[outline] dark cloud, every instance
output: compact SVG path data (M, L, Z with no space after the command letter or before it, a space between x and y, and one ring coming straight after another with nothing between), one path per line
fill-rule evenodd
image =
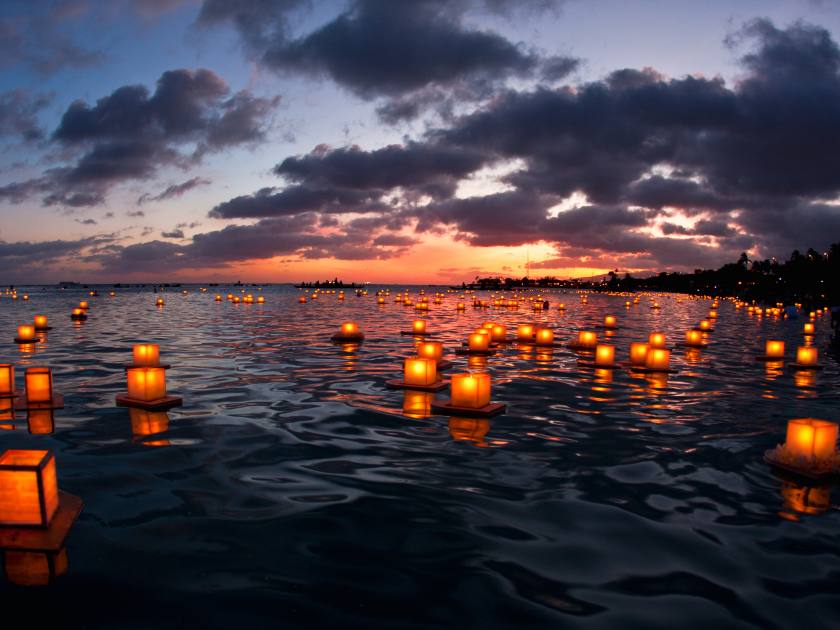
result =
M183 239L185 235L184 234L183 230L177 228L170 231L165 231L161 232L161 237L166 238L179 239Z
M17 182L0 189L0 196L18 203L29 194L41 194L43 204L78 207L102 204L109 189L121 182L152 179L163 165L171 165L187 168L197 163L204 154L235 146L252 144L264 140L270 116L280 99L255 97L245 90L230 96L227 84L209 69L166 71L159 79L154 94L141 85L124 86L97 101L93 106L81 101L73 102L64 113L50 139L66 153L78 155L74 162L48 170L42 177L25 182ZM193 178L191 186L170 191L170 195L181 194L204 180Z
M50 101L49 97L42 95L30 95L26 91L18 89L0 94L0 137L18 137L22 140L28 142L39 140L45 136L37 118L38 112L44 108Z
M97 221L95 219L91 218L79 219L78 218L74 221L83 225L97 225Z
M171 185L156 195L152 195L147 193L140 196L137 201L138 206L148 202L157 202L179 197L191 190L198 187L211 184L211 180L201 177L195 177L181 183Z

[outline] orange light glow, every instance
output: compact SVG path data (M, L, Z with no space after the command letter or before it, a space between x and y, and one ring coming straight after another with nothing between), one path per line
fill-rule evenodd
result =
M418 345L417 350L417 354L421 357L435 360L437 362L441 361L443 353L443 345L439 342L423 342Z
M66 573L68 564L66 550L63 546L57 553L51 553L32 551L17 551L9 550L4 553L4 570L7 578L11 583L21 586L47 586L56 578Z
M548 328L539 328L536 330L535 343L538 346L552 346L554 343L554 331Z
M650 348L665 348L666 344L666 334L659 332L654 332L649 335L649 340L648 344Z
M431 415L431 403L434 397L434 393L406 390L405 389L403 403L403 414L412 418L425 418Z
M85 310L89 308L89 303L86 301L80 301L79 306L80 309Z
M802 514L816 515L826 511L831 507L830 496L831 489L827 486L809 487L811 486L801 486L786 480L782 485L781 494L786 508Z
M341 326L341 335L355 335L359 334L359 329L358 325L354 322L344 322Z
M155 304L157 305L155 306L161 307L165 305L165 302L163 298L157 298Z
M778 359L784 358L785 349L785 345L784 341L772 340L767 340L765 346L765 355L767 358Z
M579 331L578 334L577 345L582 347L591 348L595 348L597 344L597 333L590 331Z
M815 332L815 326L812 322L808 322L804 324L804 334L807 335L813 335Z
M647 353L645 364L646 368L651 370L664 371L669 369L670 359L670 350L662 348L650 348Z
M17 336L16 341L22 343L28 343L36 341L37 339L35 331L35 327L31 325L19 325L17 329Z
M31 367L26 369L24 377L25 383L26 402L31 403L42 404L51 402L53 398L52 389L52 376L50 368L46 367Z
M418 319L413 321L412 326L412 332L416 334L425 334L426 330L426 321Z
M164 411L154 411L135 408L129 408L132 435L136 437L142 437L162 433L168 431L169 425L169 419L168 414Z
M718 314L716 309L710 309L708 313L708 319L716 319Z
M596 346L595 355L595 365L605 367L613 366L615 359L615 350L614 346L600 344Z
M27 412L27 420L29 432L34 435L39 435L50 434L54 432L54 413L52 409L32 409Z
M85 315L85 313L83 309L78 308L74 308L71 312L71 318L78 319L82 319Z
M471 373L469 374L453 374L451 384L451 401L454 406L473 408L480 408L488 405L490 401L491 385L491 378L489 373Z
M453 440L460 441L467 441L484 448L486 445L485 437L490 428L490 421L483 418L469 418L451 417L448 422L448 430Z
M710 320L704 319L699 322L698 328L702 331L711 331L712 328Z
M699 346L704 345L702 332L695 330L687 330L685 334L685 344L688 346Z
M484 333L476 332L469 335L468 340L468 349L474 351L485 351L489 349L490 338L488 334Z
M517 340L523 342L532 342L534 335L534 326L529 324L522 324L517 326Z
M0 396L10 395L14 393L15 384L14 371L14 364L0 364Z
M34 315L34 326L35 330L46 330L48 327L48 319L46 315Z
M787 427L786 441L784 446L786 451L792 455L809 459L822 459L834 456L837 451L838 424L832 422L811 418L800 418L789 421Z
M437 380L436 360L422 357L407 357L404 362L404 379L405 383L411 385L426 386L434 384Z
M494 324L491 329L491 340L495 342L505 342L507 335L507 330L505 325L499 324Z
M48 526L58 507L58 493L55 460L53 454L46 450L7 450L0 457L0 525L9 526Z
M810 366L817 365L818 361L818 351L816 347L810 346L799 346L797 349L796 362L797 364Z
M157 367L136 367L138 368L127 368L128 397L147 402L160 399L166 397L165 369Z
M616 316L612 315L606 315L604 318L604 327L610 329L617 328L617 320Z
M158 344L137 344L133 346L133 362L135 366L154 367L159 365L159 348Z

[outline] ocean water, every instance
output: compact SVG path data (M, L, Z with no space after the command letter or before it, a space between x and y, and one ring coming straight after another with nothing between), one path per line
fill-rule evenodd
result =
M644 301L628 310L622 297L594 295L583 306L575 293L551 293L548 311L456 309L453 296L423 315L458 371L484 368L493 375L493 399L507 403L507 413L485 421L427 414L430 396L386 389L384 381L400 376L403 357L412 353L414 339L400 334L418 314L390 299L379 308L372 287L367 297L323 295L316 301L298 305L296 289L266 286L264 305L214 303L212 293L168 291L165 308L155 308L152 290L117 289L117 297L88 298L83 291L29 288L29 302L0 297L0 361L16 363L19 383L28 365L49 365L65 402L51 434L30 435L23 413L0 432L1 448L49 448L57 457L59 486L86 504L66 544L67 571L48 586L22 587L0 578L0 601L7 616L20 611L70 627L106 628L305 627L412 628L487 627L616 628L836 628L840 626L840 492L830 486L805 486L775 474L761 459L764 451L783 441L787 419L806 416L840 421L840 366L829 350L829 319L818 320L815 341L826 369L810 374L755 361L766 337L786 340L789 359L802 339L802 320L758 319L722 300L708 349L690 352L678 345L685 331L704 317L710 303L663 295L658 312ZM487 360L472 362L451 352L472 330L486 321L547 324L564 343L581 328L595 328L607 313L618 314L620 327L610 339L624 361L630 341L644 341L654 329L667 333L675 372L656 379L627 372L596 373L565 347L542 352L512 343ZM115 405L133 343L159 342L170 392L184 397L184 406L149 419ZM27 349L14 343L15 327L39 312L49 316L52 327L44 342ZM334 345L328 338L346 319L357 321L367 337L361 346ZM82 324L70 322L69 311L81 298L91 301L90 318Z

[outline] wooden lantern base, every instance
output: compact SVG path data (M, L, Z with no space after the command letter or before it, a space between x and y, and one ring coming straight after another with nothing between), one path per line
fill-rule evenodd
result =
M440 380L430 385L418 385L410 384L400 380L386 380L386 386L390 389L403 389L430 392L435 392L445 388L449 385L449 381Z
M481 417L489 417L503 413L506 409L506 404L502 403L491 403L480 408L463 407L451 404L451 400L433 400L431 403L431 411L440 413L443 415L464 416Z
M83 503L80 498L63 491L59 491L59 505L49 526L45 528L0 526L0 550L7 551L57 552L63 547L70 529L82 510Z
M568 343L567 346L570 349L577 352L590 352L594 353L597 347L594 346L582 345L575 343Z
M365 338L364 334L360 333L347 335L339 333L335 333L331 338L331 341L335 343L361 343Z
M28 345L37 343L42 342L40 338L36 337L32 339L26 339L18 337L15 337L14 340L15 343L23 345Z
M788 462L784 462L778 459L772 450L767 450L763 456L764 462L774 468L789 474L812 481L822 481L835 478L840 477L840 467L837 466L822 470L818 470L811 468L798 466Z
M585 361L578 359L578 365L583 367L599 369L614 370L621 370L621 365L617 363L614 363L610 365L600 365L592 361Z
M88 317L86 314L72 315L71 313L71 320L76 321L85 321Z
M54 327L48 326L44 327L35 327L35 331L38 332L45 332L50 330Z
M116 403L118 406L139 408L144 410L157 411L165 410L183 405L183 398L175 396L168 396L150 401L146 401L130 397L126 394L116 395Z
M795 370L822 370L824 366L817 364L802 364L794 362L789 364L788 363L788 367Z
M489 356L496 355L496 350L492 349L484 350L472 350L468 348L462 348L456 348L455 351L456 355Z
M786 358L782 357L772 357L765 355L755 357L755 361L766 362L784 362Z
M39 410L51 410L64 408L64 399L63 395L57 393L53 393L52 400L47 402L30 402L25 399L25 397L20 397L15 404L15 409L20 411Z

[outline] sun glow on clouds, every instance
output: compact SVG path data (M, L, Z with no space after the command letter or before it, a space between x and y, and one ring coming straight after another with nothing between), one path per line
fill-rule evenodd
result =
M526 168L525 160L515 159L504 163L482 168L469 176L459 181L455 194L456 198L464 199L472 197L481 197L503 192L514 190L514 186L503 181L505 177Z

